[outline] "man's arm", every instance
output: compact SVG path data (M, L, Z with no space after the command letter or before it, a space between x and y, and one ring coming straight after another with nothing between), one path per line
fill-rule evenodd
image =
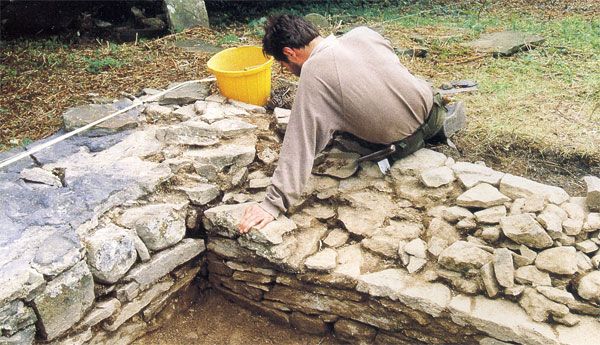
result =
M272 185L268 187L265 199L259 206L247 209L240 223L240 232L245 233L253 226L267 224L298 201L310 176L316 154L325 148L335 128L339 110L339 106L333 93L336 88L328 87L324 80L318 76L314 76L308 71L308 77L300 84L285 135L278 164L271 180Z

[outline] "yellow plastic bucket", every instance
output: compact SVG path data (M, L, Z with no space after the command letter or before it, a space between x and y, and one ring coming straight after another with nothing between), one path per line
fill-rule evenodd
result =
M216 77L218 87L222 95L228 98L241 101L246 103L263 106L266 105L271 89L271 67L273 63L273 58L264 56L261 47L253 46L244 46L226 49L214 55L207 63L208 68Z

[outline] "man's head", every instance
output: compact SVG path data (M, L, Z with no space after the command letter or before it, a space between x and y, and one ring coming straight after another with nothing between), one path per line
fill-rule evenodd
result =
M265 33L263 40L263 53L271 55L294 74L299 76L303 64L308 58L312 49L308 49L312 41L320 37L318 30L312 24L301 17L290 15L278 15L270 17L264 27Z

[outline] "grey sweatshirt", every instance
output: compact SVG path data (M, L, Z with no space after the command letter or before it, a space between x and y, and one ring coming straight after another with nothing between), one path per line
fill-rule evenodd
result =
M425 120L433 105L433 90L427 82L412 75L400 62L389 42L376 32L365 27L359 27L338 38L329 35L315 47L302 68L299 85L282 146L278 165L271 180L272 185L268 188L265 199L259 206L275 217L298 201L310 176L315 156L324 149L336 131L348 132L369 142L387 144L400 140L412 134Z

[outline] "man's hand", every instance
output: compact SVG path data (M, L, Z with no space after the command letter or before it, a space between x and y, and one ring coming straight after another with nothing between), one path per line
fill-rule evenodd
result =
M238 228L241 234L249 232L252 227L256 227L257 229L261 229L269 223L274 220L274 217L270 214L257 205L253 205L246 208L243 215Z

